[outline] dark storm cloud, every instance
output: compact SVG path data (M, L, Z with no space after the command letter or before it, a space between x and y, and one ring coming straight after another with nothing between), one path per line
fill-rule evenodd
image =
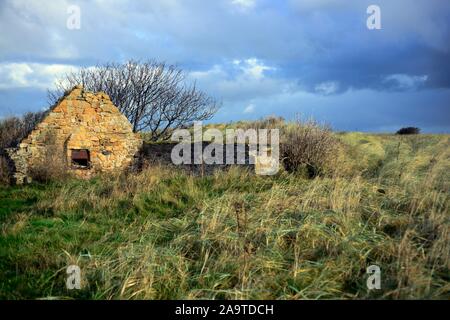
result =
M238 119L242 117L258 117L264 114L290 114L296 110L310 109L312 113L342 128L347 128L346 123L357 123L360 129L382 128L383 124L396 126L409 116L411 122L427 119L427 127L450 128L449 111L447 90L450 86L450 1L406 0L288 0L283 2L264 0L153 0L148 2L125 0L60 0L7 0L0 3L0 116L15 110L35 109L46 105L44 92L54 79L73 67L90 66L100 62L152 58L178 64L188 70L201 87L223 101L224 106L217 119ZM381 7L382 30L368 30L366 26L367 8L372 3ZM74 31L66 29L67 9L68 5L80 5L82 29ZM348 108L359 104L366 108L351 112ZM352 113L345 120L340 117L342 112Z

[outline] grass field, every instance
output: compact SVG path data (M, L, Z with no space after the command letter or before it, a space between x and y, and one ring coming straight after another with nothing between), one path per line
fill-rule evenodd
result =
M353 299L377 298L384 299L408 298L445 299L450 297L449 256L450 135L426 135L404 136L343 133L337 135L344 145L333 175L308 179L299 174L280 173L272 177L258 176L239 168L205 177L195 177L162 167L150 168L136 175L101 176L89 181L72 180L45 184L33 184L21 187L0 187L0 299L32 298L137 299ZM72 264L80 266L82 274L82 290L66 290L66 267ZM369 291L366 286L366 267L374 264L381 268L381 289Z

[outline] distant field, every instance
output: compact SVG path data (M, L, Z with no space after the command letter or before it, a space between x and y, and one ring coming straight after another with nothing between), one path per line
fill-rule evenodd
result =
M402 136L355 133L336 134L343 143L333 175L309 179L300 174L282 172L272 177L261 177L238 167L206 177L196 177L162 167L150 168L137 175L100 176L90 181L72 180L47 184L34 184L22 187L0 187L0 299L44 298L127 299L357 299L376 298L385 299L406 298L445 299L450 297L450 239L449 235L450 173L450 135L426 135ZM72 264L80 266L82 274L82 290L66 290L66 267ZM366 267L377 264L381 269L381 289L369 291L366 286Z

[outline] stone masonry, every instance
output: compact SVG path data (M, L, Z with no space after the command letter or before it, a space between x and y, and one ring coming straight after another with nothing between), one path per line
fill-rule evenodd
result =
M45 164L45 158L50 149L49 140L58 152L58 156L66 164L65 168L79 178L88 178L98 172L107 172L125 168L131 165L133 160L137 155L142 146L142 140L139 135L133 132L130 122L113 104L106 93L91 93L83 90L82 86L77 86L63 96L29 135L21 142L17 148L11 148L6 151L10 159L13 181L18 184L30 181L30 173L34 166Z

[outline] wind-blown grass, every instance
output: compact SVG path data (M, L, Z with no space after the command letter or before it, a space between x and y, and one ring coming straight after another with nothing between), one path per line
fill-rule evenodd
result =
M22 299L27 298L144 299L281 299L448 298L450 289L449 274L449 226L450 138L446 136L414 136L406 137L350 133L337 135L344 145L334 175L309 179L299 175L282 172L273 177L261 177L239 168L205 177L196 177L161 167L152 167L137 175L101 176L89 181L71 180L65 182L4 188L0 189L0 298ZM66 267L71 264L79 265L82 272L82 290L66 290ZM369 291L366 286L366 268L373 263L381 267L382 289Z

